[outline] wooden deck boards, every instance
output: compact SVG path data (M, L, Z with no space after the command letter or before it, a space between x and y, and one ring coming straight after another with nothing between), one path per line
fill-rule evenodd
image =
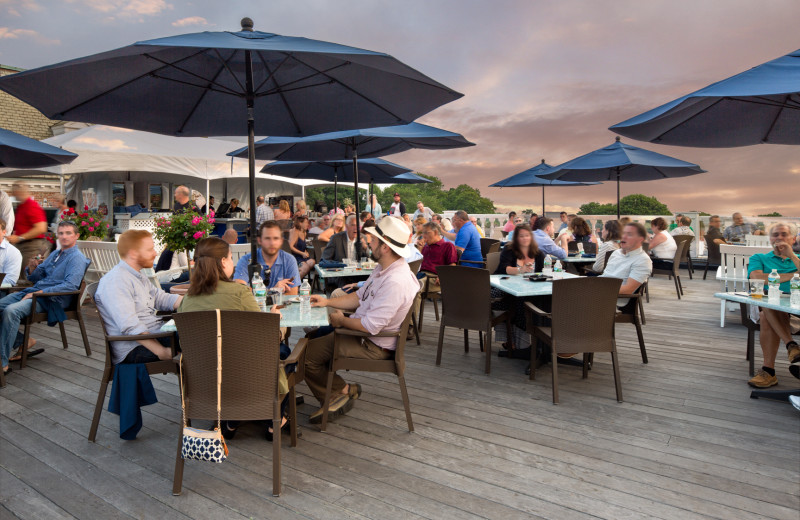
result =
M353 518L396 519L529 518L798 519L800 508L800 414L786 403L750 399L744 349L745 329L739 325L738 313L729 313L726 328L719 328L719 302L712 297L716 282L685 279L685 297L678 302L671 282L662 278L651 281L651 303L645 305L648 321L644 329L650 363L642 364L633 326L617 325L624 403L616 403L610 359L600 353L587 381L580 378L580 368L559 366L561 405L551 405L550 367L541 367L532 382L524 375L525 361L497 358L495 344L491 376L483 375L483 355L472 332L470 353L464 354L462 332L447 329L442 367L434 366L438 327L431 306L427 306L421 346L409 343L407 378L416 432L408 434L396 379L388 375L355 373L344 376L363 385L364 393L352 411L321 433L306 421L316 404L303 385L307 404L300 408L301 437L296 448L283 447L283 496L271 497L271 448L256 425L246 426L230 445L231 455L223 465L186 462L183 496L170 495L180 415L178 387L174 376L153 377L160 403L143 408L144 426L136 442L118 439L118 417L103 411L96 445L86 440L103 366L102 334L96 318L86 322L94 356L84 356L76 325L69 322L70 350L62 350L57 328L35 327L34 336L48 350L8 377L8 386L0 391L0 518ZM798 387L781 352L777 366L780 388Z

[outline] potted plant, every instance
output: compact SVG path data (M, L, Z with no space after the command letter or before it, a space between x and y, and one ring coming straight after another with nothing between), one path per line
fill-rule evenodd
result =
M79 233L79 240L87 240L102 241L107 235L111 224L104 222L104 216L97 211L89 210L88 206L84 206L82 211L76 212L74 208L70 208L61 213L61 220L69 220L74 222L78 225Z
M154 237L173 252L185 251L188 255L195 249L197 242L202 239L208 237L214 226L215 221L213 211L206 215L201 215L192 211L155 218L156 227L154 233Z

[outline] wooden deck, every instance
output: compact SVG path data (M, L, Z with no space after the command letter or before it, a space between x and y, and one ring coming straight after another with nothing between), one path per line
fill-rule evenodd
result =
M103 365L100 325L94 318L87 323L95 355L85 358L76 327L70 324L71 348L62 351L56 329L38 326L34 335L48 351L8 377L8 386L0 391L0 518L327 518L409 519L527 518L799 519L800 504L800 413L786 403L749 399L743 330L735 313L729 313L726 328L719 328L719 303L711 296L718 286L713 281L685 280L686 297L678 302L671 283L663 278L651 282L652 303L645 305L648 321L644 329L650 363L642 365L632 325L618 325L624 404L616 403L609 357L598 355L588 380L580 380L580 368L560 367L561 405L551 405L549 366L539 370L533 383L523 373L525 362L494 357L491 376L485 376L476 337L470 354L463 354L462 333L450 329L441 368L434 365L438 323L427 312L422 346L409 346L407 377L416 432L408 434L396 380L388 376L352 373L345 378L362 383L364 392L352 411L321 433L306 422L316 403L308 394L299 419L303 435L295 449L283 444L283 496L271 497L271 448L256 426L248 426L230 443L231 455L223 465L186 462L183 496L172 497L171 484L181 410L175 377L154 377L160 403L144 408L144 427L135 442L118 439L118 417L104 411L96 445L86 440ZM777 367L781 389L800 385L789 373L783 350Z

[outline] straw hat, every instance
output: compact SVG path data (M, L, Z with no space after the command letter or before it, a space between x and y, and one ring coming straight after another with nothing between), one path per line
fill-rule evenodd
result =
M363 232L371 234L388 246L398 255L403 256L407 253L408 243L411 233L406 223L400 219L393 217L387 217L380 220L376 226L363 227Z

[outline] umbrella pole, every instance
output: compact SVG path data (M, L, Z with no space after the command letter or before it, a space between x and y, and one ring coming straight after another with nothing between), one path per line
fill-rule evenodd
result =
M542 185L542 217L546 216L545 215L545 187L546 186Z
M620 170L618 166L616 169L617 176L616 174L617 188L617 220L621 219L620 218Z
M361 249L359 219L360 211L359 207L358 174L358 164L357 147L353 146L353 172L355 200L356 230L357 231L356 236L355 248L356 252L356 261L358 261L361 255Z
M259 269L260 265L257 259L256 225L255 196L255 159L254 136L254 90L253 81L252 58L251 51L247 50L245 54L246 92L248 127L248 160L250 212L250 226L251 256L250 263L248 267L248 280L251 281L254 275Z
M337 212L336 210L338 207L338 174L336 169L335 168L334 179L334 207L332 208L334 211L334 216Z

